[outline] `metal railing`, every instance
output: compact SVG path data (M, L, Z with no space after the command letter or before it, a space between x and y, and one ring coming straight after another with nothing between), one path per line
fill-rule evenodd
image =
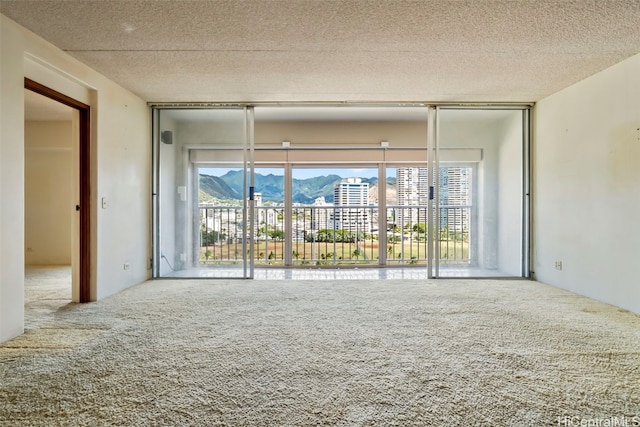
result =
M391 205L387 207L387 265L426 264L428 253L428 210L426 206Z
M287 239L285 227L285 208L281 206L255 206L253 231L243 229L242 206L200 206L200 254L196 257L202 265L227 265L243 263L243 247L248 251L249 245L243 245L243 239L254 239L254 259L256 265L298 266L373 265L394 265L427 264L428 244L427 207L395 205L386 207L386 218L379 218L380 210L377 206L294 206L291 215L291 238ZM442 206L439 213L438 242L441 263L470 264L470 206ZM380 224L385 227L381 236Z
M244 249L243 240L245 237L245 233L243 225L243 208L236 206L199 206L200 230L200 243L198 246L199 253L193 258L199 260L200 265L224 265L241 264L244 258Z
M378 206L298 206L293 208L292 225L292 265L313 265L378 264Z
M439 243L437 246L439 250L439 261L440 265L447 264L471 264L472 256L470 231L472 228L471 205L455 206L448 205L440 207L439 216L439 226L437 236Z

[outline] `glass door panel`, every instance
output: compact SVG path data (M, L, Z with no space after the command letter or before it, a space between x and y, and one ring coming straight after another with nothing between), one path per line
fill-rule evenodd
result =
M247 236L252 232L250 224L251 148L251 116L246 109L233 109L160 109L154 116L157 121L156 156L155 173L156 178L155 199L154 277L221 277L244 278L252 275Z
M277 266L283 267L286 261L287 247L286 234L285 189L284 168L280 167L274 168L254 168L255 192L254 223L254 250L253 254L256 267Z
M475 169L473 165L447 164L443 162L439 168L438 192L439 198L438 223L437 248L439 264L442 271L447 271L447 267L451 267L449 271L458 268L467 268L472 265L471 254L477 251L469 249L471 244L477 244L477 238L470 239L471 229L476 230L475 223L477 216L475 208L471 198L473 194L474 173Z
M292 175L292 265L300 266L379 265L379 250L378 167L359 166L355 168L309 167L293 167Z
M425 165L417 166L387 167L386 171L387 177L386 213L387 221L387 265L393 266L426 265L428 258L428 230L429 170Z
M243 268L245 261L246 243L245 239L246 231L244 217L244 171L241 164L235 168L207 165L198 167L198 203L199 233L194 250L198 255L197 268L204 270L210 270L214 268L231 270ZM239 274L239 270L234 273Z
M435 226L435 276L440 277L518 277L523 275L525 215L523 210L524 184L525 111L521 109L471 109L439 108L437 112L436 163L435 175L436 193Z

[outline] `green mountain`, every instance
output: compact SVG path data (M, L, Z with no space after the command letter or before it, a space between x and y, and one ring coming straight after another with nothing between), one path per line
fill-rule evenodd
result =
M325 201L332 204L334 187L342 178L334 174L303 179L293 179L292 186L292 198L294 203L311 204L317 197L325 197ZM224 200L241 200L243 192L243 171L230 171L219 177L200 174L200 190L209 196ZM263 202L282 202L284 198L284 177L271 174L265 175L255 172L254 177L256 192L262 193ZM377 178L363 178L362 181L369 183L371 187L377 183Z
M200 174L199 178L200 190L210 196L215 198L227 200L229 199L240 200L242 199L242 192L238 192L229 186L223 178L214 176Z
M339 175L329 175L325 176L302 179L292 179L292 199L294 203L310 204L319 197L325 197L326 202L331 203L333 202L333 193L334 185L342 179Z

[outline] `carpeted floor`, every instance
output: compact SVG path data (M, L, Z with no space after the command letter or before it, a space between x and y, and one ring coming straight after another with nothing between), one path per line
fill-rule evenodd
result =
M0 346L0 426L44 425L205 426L441 426L581 425L574 422L617 419L640 423L640 316L557 289L529 281L463 280L418 281L398 280L351 281L193 281L167 280L148 282L97 303L75 305L53 297L38 302L38 290L31 290L26 334ZM38 303L55 307L49 315Z

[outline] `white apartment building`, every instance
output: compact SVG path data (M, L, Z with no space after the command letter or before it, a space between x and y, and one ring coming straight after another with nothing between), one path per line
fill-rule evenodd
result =
M324 196L315 199L313 203L311 226L311 230L316 231L320 229L325 229L330 228L329 223L329 211L328 206L332 206L327 203Z
M428 216L426 207L428 203L429 195L429 177L427 168L405 167L403 168L398 168L396 174L397 202L398 206L407 206L407 208L399 209L395 215L397 225L401 226L407 223L414 223L419 222L426 223Z
M472 168L468 167L445 167L440 168L439 179L440 188L439 195L439 200L441 208L440 213L440 228L446 227L451 232L469 230L470 224L470 216L468 212L472 204L471 193Z
M453 231L468 230L470 225L468 210L472 203L471 197L472 169L468 167L449 166L439 168L439 202L442 208L440 212L440 227ZM397 209L394 216L396 225L402 226L408 223L412 224L418 222L426 223L428 215L426 206L429 198L429 174L427 168L406 167L397 169L396 181L397 191L397 203L399 207L407 207Z
M370 233L372 228L370 209L366 208L359 208L354 206L369 206L369 184L362 182L362 178L352 177L341 179L341 182L334 186L334 206L340 207L329 213L329 228L347 230L353 232L360 231Z

